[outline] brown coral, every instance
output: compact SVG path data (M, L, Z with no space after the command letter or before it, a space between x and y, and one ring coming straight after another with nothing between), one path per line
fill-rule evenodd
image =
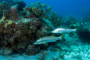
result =
M43 18L45 14L44 13L46 8L45 6L41 6L40 2L38 2L29 7L24 8L23 11L22 12L22 8L20 9L18 9L21 3L19 4L18 2L16 6L16 2L14 5L10 5L9 8L11 9L3 10L3 16L0 22L1 22L0 27L0 38L1 42L0 43L0 47L5 47L12 50L14 53L22 53L26 52L26 55L29 51L29 55L30 54L34 54L38 52L39 52L39 50L40 46L37 46L39 47L33 45L34 42L39 38L44 37L42 36L46 36L48 35L47 32L49 31L49 27L47 26L45 22L43 22L42 16ZM25 22L25 18L26 20L29 22ZM42 9L43 7L44 9L44 10ZM5 2L4 5L5 7ZM30 53L31 52L32 50L32 53ZM24 5L22 6L24 7ZM19 18L20 16L20 20Z
M15 5L11 7L10 12L10 19L13 20L18 20L19 19L18 8L17 10L17 5Z

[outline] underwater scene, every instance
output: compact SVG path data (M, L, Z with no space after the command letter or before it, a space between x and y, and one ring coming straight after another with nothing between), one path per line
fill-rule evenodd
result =
M0 60L90 60L90 1L88 0L0 0Z

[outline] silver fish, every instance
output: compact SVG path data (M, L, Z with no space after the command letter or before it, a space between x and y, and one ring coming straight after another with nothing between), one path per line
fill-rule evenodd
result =
M46 36L48 37L43 37L39 39L34 43L35 45L44 44L51 42L56 42L57 40L61 40L62 38L63 37L58 37L50 36Z
M52 33L65 33L76 32L76 29L68 29L62 28L58 28L54 30L53 29Z

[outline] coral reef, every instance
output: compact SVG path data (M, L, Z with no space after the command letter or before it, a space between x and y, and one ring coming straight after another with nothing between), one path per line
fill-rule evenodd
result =
M45 17L49 12L50 14L51 8L49 5L47 8L45 2L44 4L40 4L40 2L37 2L32 4L28 7L24 8L23 14L26 14L26 17L36 17L40 18Z
M83 55L84 55L89 57L90 60L90 55L89 51L90 49L89 45L87 46L85 46L83 44L79 39L82 39L84 41L90 42L90 16L86 19L83 21L77 21L77 19L71 16L64 18L55 14L55 12L51 12L51 6L47 6L45 3L41 4L40 2L33 3L29 6L26 6L26 3L21 0L0 0L0 55L4 55L6 56L10 55L10 56L15 53L15 54L33 55L38 55L37 59L42 60L47 60L45 59L52 60L65 60L70 58L72 60L73 60L73 58L81 60L83 57L80 56ZM72 29L66 29L65 25L66 26L72 28L74 29ZM63 25L63 29L59 30L58 28L62 27ZM55 32L55 30L57 31L56 33L52 33L54 29ZM15 59L14 58L10 59L9 57L9 60ZM70 57L68 58L69 55L71 55L71 58ZM83 48L84 47L87 49L83 49ZM27 60L31 58L26 59ZM35 58L32 59L35 60ZM83 45L83 47L82 47L81 46ZM71 33L67 33L69 32ZM78 48L77 46L78 44ZM83 50L83 54L82 53ZM18 60L17 58L16 60Z
M10 19L13 20L17 20L19 17L17 5L15 5L11 7L10 12Z
M90 23L88 22L83 22L79 23L80 25L81 26L77 28L77 34L79 37L81 39L85 42L90 42Z
M69 26L72 24L77 23L77 19L72 16L68 16L62 19L63 20L62 24Z
M47 33L43 31L45 31L44 29L42 32L42 28L44 28L44 24L43 26L39 20L38 22L36 18L33 18L30 22L26 23L20 23L16 24L15 22L10 22L10 20L9 20L8 24L6 20L6 23L4 20L4 23L0 24L1 28L0 29L0 38L2 42L0 42L0 46L3 47L1 46L7 47L11 49L13 49L14 52L18 52L19 54L19 50L22 50L27 51L25 50L29 44L30 45L33 47L33 43L39 38L47 35ZM35 51L37 48L35 49L34 47ZM34 53L36 52L31 52ZM39 51L38 49L37 51ZM47 32L47 29L46 30Z
M17 15L20 14L23 9L26 5L23 1L18 1L8 0L4 0L6 1L1 1L0 8L0 17L1 19L3 15L6 17L6 18L14 20L18 20L16 19L21 16ZM7 16L4 15L9 15ZM9 3L8 4L8 2L9 2Z
M0 52L0 54L6 55L14 53L18 53L20 54L24 53L28 55L33 55L41 51L39 50L42 49L41 46L37 46L33 45L36 40L40 38L48 35L48 33L47 33L51 28L45 23L43 19L44 15L45 15L50 12L51 7L49 6L50 7L46 7L46 4L40 4L40 2L38 2L33 4L32 3L30 7L25 7L26 5L27 4L22 1L15 0L17 1L10 0L6 1L6 0L5 1L1 1L0 8L1 8L0 11L0 18L1 16L0 25L0 37L1 43L0 41L0 46L2 50L1 54ZM7 49L7 54L6 52L2 52L4 51L6 51ZM9 1L9 4L8 2Z
M54 11L53 13L52 11L52 14L48 16L50 17L48 18L51 22L53 26L54 24L54 28L55 26L56 28L60 26L62 23L62 17L61 16L57 16Z
M3 0L5 1L0 1L1 2L0 7L1 8L0 11L0 39L1 43L0 41L0 47L1 51L0 54L5 55L9 55L13 53L22 54L30 55L34 55L41 52L43 50L49 49L48 48L48 47L56 45L56 44L53 45L52 43L48 44L38 44L40 45L36 44L37 45L33 44L38 41L38 39L42 40L40 38L48 36L50 36L48 37L52 36L56 37L62 35L60 34L55 35L51 33L50 32L55 28L60 27L60 25L69 26L67 27L76 28L77 30L77 35L81 38L90 41L90 23L77 22L77 19L73 18L75 17L69 16L71 17L62 18L62 17L55 14L55 12L51 12L51 6L46 6L46 4L44 3L42 4L39 2L34 3L29 6L26 6L25 2L17 0L13 1L14 0ZM61 51L61 45L58 49L57 47L56 50L60 50L59 54ZM66 40L68 39L62 39L62 41ZM64 55L60 55L61 58ZM71 35L75 35L72 33L71 33ZM53 38L49 39L51 41L52 39ZM58 43L62 43L63 44L62 42L58 42ZM52 58L55 59L59 59L57 58ZM53 48L50 50L54 50ZM7 2L9 1L10 3ZM73 36L69 36L71 37ZM43 57L44 59L44 56Z
M15 4L17 4L17 9L20 11L22 11L25 6L26 6L26 3L22 1L18 0L19 1L15 1Z
M39 46L33 45L36 40L42 37L47 36L48 36L48 33L46 32L50 31L51 27L47 24L43 18L50 12L51 8L50 6L48 7L46 7L46 4L40 4L40 2L35 3L33 4L29 7L24 7L27 5L22 1L13 1L13 4L9 5L7 10L4 6L1 6L5 8L1 10L2 16L1 14L0 27L0 38L1 42L0 43L0 47L3 47L1 48L3 51L2 52L1 54L6 55L14 53L18 53L20 54L24 53L28 55L33 55L41 51L39 50L41 49L46 49L41 47L43 46ZM8 50L7 51L9 52L5 53L7 52L3 53L3 52L4 51ZM8 2L7 4L9 4Z
M7 1L4 1L0 3L0 18L1 18L3 14L3 10L8 10L9 9L9 5L8 5Z

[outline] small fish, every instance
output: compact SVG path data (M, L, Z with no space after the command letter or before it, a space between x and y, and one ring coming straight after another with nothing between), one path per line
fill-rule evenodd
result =
M35 45L44 44L51 42L55 42L62 39L62 37L58 37L50 36L46 36L48 37L43 37L39 39L34 43Z
M67 33L76 32L76 29L68 29L62 28L58 28L54 30L53 29L52 33Z

